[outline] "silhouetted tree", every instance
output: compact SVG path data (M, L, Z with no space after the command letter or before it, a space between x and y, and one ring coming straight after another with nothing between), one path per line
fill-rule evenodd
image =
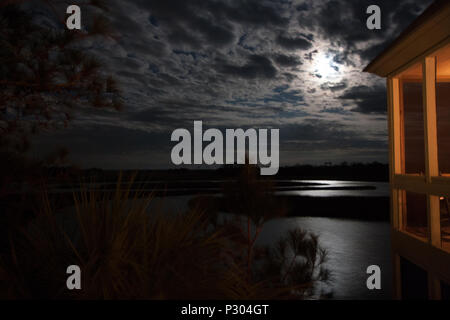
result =
M90 15L83 11L82 30L68 30L65 25L67 2L52 0L9 0L0 2L0 210L2 214L0 219L4 219L9 210L16 220L25 209L29 211L30 203L22 198L30 191L30 187L38 185L44 176L41 172L43 167L65 157L68 152L64 149L57 150L42 159L31 159L27 154L32 136L43 131L66 127L76 112L89 108L111 108L120 109L121 105L120 93L114 79L104 71L98 58L82 49L83 42L94 37L113 37L106 20L101 14L106 8L103 1L89 0L83 3L83 8L90 11Z
M21 1L3 1L0 7L0 148L21 153L29 149L29 136L40 131L52 128L65 127L72 118L73 110L84 108L89 106L105 108L120 108L119 91L113 78L104 74L97 59L91 55L79 49L79 43L87 38L100 35L105 36L109 35L106 19L101 16L93 17L89 28L82 31L70 31L66 29L64 22L65 7L59 5L60 1ZM51 23L39 23L33 11L38 5L45 10ZM91 1L87 3L96 7L104 8L103 2Z

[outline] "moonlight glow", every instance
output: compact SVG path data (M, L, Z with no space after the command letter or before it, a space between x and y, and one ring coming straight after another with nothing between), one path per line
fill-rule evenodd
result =
M322 53L318 53L313 60L313 66L312 64L314 74L320 79L325 80L338 80L341 76L338 69L337 65L333 62L333 57Z

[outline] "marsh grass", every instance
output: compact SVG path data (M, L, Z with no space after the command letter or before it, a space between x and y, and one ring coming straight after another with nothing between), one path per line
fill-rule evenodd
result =
M317 282L326 281L324 268L325 256L316 237L310 237L304 232L292 232L288 238L280 241L276 248L250 248L248 242L240 242L240 230L229 223L218 225L199 207L194 207L183 213L166 214L160 209L149 209L154 195L136 191L132 178L123 183L120 176L115 192L91 190L84 184L73 196L73 209L56 212L51 203L49 195L43 190L38 216L9 239L8 247L0 261L0 298L79 299L286 299L310 297ZM66 286L66 270L69 265L77 265L81 268L82 290L68 290ZM250 253L252 262L245 258Z

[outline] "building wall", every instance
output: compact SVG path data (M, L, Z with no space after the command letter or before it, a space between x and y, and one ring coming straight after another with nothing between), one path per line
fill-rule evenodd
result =
M417 79L417 72L413 74L411 65L388 78L388 104L390 160L392 245L393 257L395 298L410 298L427 297L431 299L448 298L450 278L450 242L446 244L444 224L448 223L442 213L445 208L444 203L450 196L450 175L446 174L447 157L445 145L450 139L450 132L446 122L438 123L438 113L442 119L442 112L450 112L446 107L437 107L447 104L449 93L445 89L450 87L439 83L437 76L438 54L431 53L421 58L419 65L421 71ZM434 52L449 45L449 40L438 46ZM424 290L428 291L426 295L420 295ZM438 136L442 142L439 149ZM414 85L404 86L406 82ZM413 288L418 288L418 292L414 292ZM444 165L439 166L439 161ZM444 168L444 173L439 170Z

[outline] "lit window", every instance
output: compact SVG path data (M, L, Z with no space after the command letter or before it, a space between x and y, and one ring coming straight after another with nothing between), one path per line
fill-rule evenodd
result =
M437 130L438 152L439 171L443 174L450 175L450 45L436 52L437 66L436 100L437 110Z
M424 131L423 99L422 64L418 63L408 69L399 76L400 82L400 88L402 123L402 172L405 174L423 174L425 171L425 154Z

